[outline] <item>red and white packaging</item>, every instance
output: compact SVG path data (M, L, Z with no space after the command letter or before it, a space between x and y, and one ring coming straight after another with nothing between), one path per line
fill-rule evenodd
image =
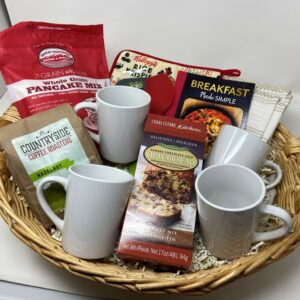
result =
M103 25L79 25L57 24L38 22L21 22L5 30L0 33L0 69L8 88L9 93L22 118L67 103L73 106L82 101L93 101L97 90L110 84L109 75L105 51L103 33ZM89 115L87 111L82 114Z

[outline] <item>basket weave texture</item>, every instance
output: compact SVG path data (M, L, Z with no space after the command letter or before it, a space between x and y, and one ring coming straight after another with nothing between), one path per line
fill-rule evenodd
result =
M90 261L76 258L68 254L62 249L61 244L53 239L50 234L40 223L31 212L11 177L5 163L5 153L0 151L0 214L9 227L13 234L31 248L53 264L74 274L88 279L126 290L150 293L167 293L196 295L205 294L229 282L254 272L278 260L288 254L296 248L300 241L300 139L292 136L280 123L271 142L272 150L272 158L281 166L284 175L281 183L277 189L275 204L286 209L293 217L293 231L286 237L266 244L256 255L243 257L223 266L208 270L185 274L176 274L168 272L160 272L137 270L131 270L115 265L99 261ZM0 127L4 126L19 119L19 115L14 107L11 107L0 120Z

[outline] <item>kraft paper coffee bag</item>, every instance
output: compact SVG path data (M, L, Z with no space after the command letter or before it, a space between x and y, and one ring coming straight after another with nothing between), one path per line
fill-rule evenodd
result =
M97 150L86 129L79 118L74 112L70 105L62 105L50 110L45 111L21 120L15 123L6 126L0 129L0 148L4 150L6 154L6 164L31 209L38 217L43 224L48 227L52 224L39 205L36 195L36 187L40 180L46 176L51 175L55 175L67 177L69 167L74 164L85 163L90 163L101 164L101 159ZM48 201L53 197L63 197L61 187L51 187L46 187L45 195ZM48 204L53 208L52 203Z

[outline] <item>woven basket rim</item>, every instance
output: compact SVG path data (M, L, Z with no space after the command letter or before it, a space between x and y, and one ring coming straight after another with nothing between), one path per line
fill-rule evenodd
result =
M206 294L213 290L234 280L254 272L280 259L294 250L300 244L300 181L298 175L300 171L300 138L293 137L283 125L279 124L272 141L276 160L281 159L280 164L283 170L288 170L282 183L278 188L278 195L284 194L287 200L279 199L278 205L283 207L291 213L293 218L293 232L284 238L268 243L256 256L244 256L228 264L212 269L183 274L177 274L169 272L156 272L148 270L127 270L122 267L99 261L90 261L76 258L64 252L59 243L52 239L49 233L38 221L33 215L20 195L14 183L10 180L10 176L5 164L5 153L0 151L0 215L8 225L13 234L24 243L42 256L51 263L78 276L106 284L115 287L131 291L160 294L164 293L196 295ZM0 120L0 127L19 119L13 106Z

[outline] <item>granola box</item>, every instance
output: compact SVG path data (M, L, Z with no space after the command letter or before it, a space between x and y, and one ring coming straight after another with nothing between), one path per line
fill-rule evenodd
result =
M196 217L196 199L194 189L194 178L202 169L204 150L204 143L206 136L206 124L192 123L170 117L150 114L146 121L144 137L140 150L135 175L135 182L129 200L118 249L119 255L124 258L128 258L184 268L188 268L191 262L194 230Z

